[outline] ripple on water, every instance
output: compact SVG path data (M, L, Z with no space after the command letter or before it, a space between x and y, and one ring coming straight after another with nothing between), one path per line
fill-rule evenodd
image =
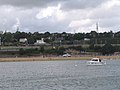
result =
M119 67L120 69L120 65L119 61L115 62L111 61L110 63L109 61L107 66L100 66L94 67L91 66L89 67L85 65L85 61L61 61L59 62L28 62L10 63L0 63L0 90L120 90L120 72ZM117 66L112 66L115 65Z

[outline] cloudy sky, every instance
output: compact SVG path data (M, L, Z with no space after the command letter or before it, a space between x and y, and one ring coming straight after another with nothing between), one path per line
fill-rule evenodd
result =
M20 31L29 32L68 32L72 33L85 32L95 31L96 29L96 23L98 23L99 27L99 32L107 32L111 30L114 32L120 31L120 0L0 0L0 31L2 30L6 31L5 30L12 32L16 32L18 26Z

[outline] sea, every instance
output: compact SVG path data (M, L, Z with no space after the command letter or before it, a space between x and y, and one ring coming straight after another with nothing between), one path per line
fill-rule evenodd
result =
M65 60L63 61L42 61L24 62L0 62L0 90L120 90L120 60L106 60L106 65L98 66L89 66L86 64L87 60Z

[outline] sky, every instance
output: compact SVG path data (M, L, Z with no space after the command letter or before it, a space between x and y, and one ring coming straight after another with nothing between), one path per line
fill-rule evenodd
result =
M0 31L16 32L17 28L19 28L19 31L24 32L42 32L40 33L49 32L53 33L57 32L60 33L64 32L71 33L81 33L85 32L96 31L96 23L98 23L98 32L107 32L111 31L116 32L120 31L120 0L0 0Z

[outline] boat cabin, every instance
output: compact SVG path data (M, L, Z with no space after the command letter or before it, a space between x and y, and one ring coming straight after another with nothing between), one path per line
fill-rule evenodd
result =
M91 61L101 62L101 59L99 58L93 58Z

